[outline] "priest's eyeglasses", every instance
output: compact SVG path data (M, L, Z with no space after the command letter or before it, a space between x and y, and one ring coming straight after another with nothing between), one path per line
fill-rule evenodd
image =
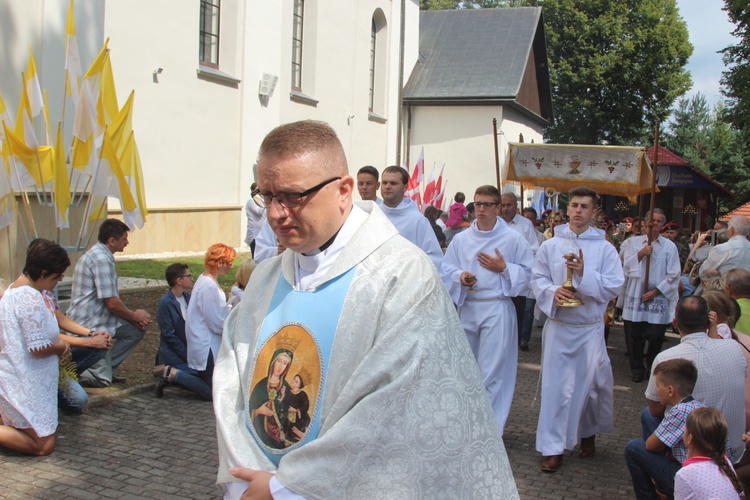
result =
M500 203L486 202L474 202L475 209L476 208L478 208L489 209L493 207L498 205Z
M258 190L253 191L251 194L257 205L263 208L269 207L272 203L275 197L277 201L282 207L289 209L301 206L304 202L304 198L318 191L330 183L342 178L339 176L324 181L304 191L297 193L279 193L275 195L270 193L262 193Z

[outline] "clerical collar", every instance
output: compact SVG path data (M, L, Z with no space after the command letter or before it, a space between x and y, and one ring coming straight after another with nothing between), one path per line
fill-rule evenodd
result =
M322 246L315 250L307 253L301 254L310 257L308 256L313 256L323 252L331 246L342 229L340 228L330 239L325 242ZM343 227L343 223L342 225L341 227Z

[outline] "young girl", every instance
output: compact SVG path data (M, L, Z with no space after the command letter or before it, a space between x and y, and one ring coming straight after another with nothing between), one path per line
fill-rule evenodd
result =
M688 457L676 475L674 495L675 500L696 500L709 498L723 500L744 498L743 489L730 462L725 455L727 432L726 420L718 409L709 407L695 408L688 416L683 440L688 448Z

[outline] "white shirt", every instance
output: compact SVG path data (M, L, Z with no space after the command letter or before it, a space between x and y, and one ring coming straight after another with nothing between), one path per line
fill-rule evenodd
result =
M710 269L715 269L722 273L729 270L739 268L750 272L750 243L745 236L739 235L735 235L725 243L717 245L711 249L706 259L703 263L700 269L701 273Z
M533 255L536 255L536 252L539 247L539 241L536 235L537 232L534 227L533 223L521 215L516 213L513 219L508 224L511 228L520 233L530 245Z
M247 219L247 229L245 241L248 245L254 240L255 240L260 230L265 212L263 208L257 205L252 197L250 198L245 205L245 212Z
M205 370L210 350L215 359L218 354L221 343L221 337L224 324L227 314L226 295L220 287L211 277L201 274L195 282L191 295L191 299L188 306L186 324L186 333L188 360L188 365L195 370Z

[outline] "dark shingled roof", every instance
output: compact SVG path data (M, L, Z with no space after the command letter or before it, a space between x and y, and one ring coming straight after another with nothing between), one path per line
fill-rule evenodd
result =
M532 47L541 20L542 10L539 6L518 8L474 9L439 11L424 11L420 13L420 59L404 91L404 102L416 102L426 100L487 100L514 99L518 94ZM543 60L546 65L546 53Z

